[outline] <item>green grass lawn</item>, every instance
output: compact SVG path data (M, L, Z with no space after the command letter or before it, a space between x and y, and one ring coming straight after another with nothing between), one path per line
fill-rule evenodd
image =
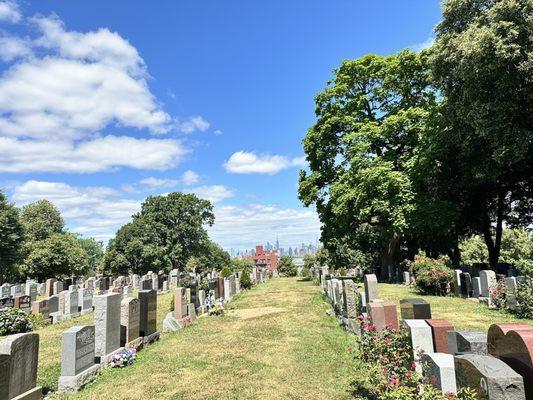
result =
M49 325L42 327L37 330L40 338L38 370L38 385L42 386L45 393L51 390L56 390L61 367L61 340L63 331L73 326L84 325L93 325L94 321L93 312L74 319L53 325ZM162 329L162 322L169 309L171 294L158 295L158 321L159 329Z
M523 322L533 324L533 320L521 319L517 318L510 314L502 311L489 309L486 305L477 302L473 300L456 297L425 296L418 294L414 288L403 285L395 284L379 284L379 297L384 300L389 300L398 304L398 315L400 316L399 304L401 299L417 297L425 299L431 305L432 317L435 318L447 319L458 330L465 330L469 329L478 330L486 332L491 324L501 322Z
M74 399L319 399L347 399L350 382L359 366L348 350L355 338L343 330L335 317L325 312L331 308L320 294L320 288L311 282L301 282L296 279L278 278L258 286L235 297L228 306L225 315L217 317L201 316L192 326L177 332L163 335L160 341L141 351L135 365L122 369L106 369L99 378L76 395L68 397ZM68 398L54 393L53 399Z

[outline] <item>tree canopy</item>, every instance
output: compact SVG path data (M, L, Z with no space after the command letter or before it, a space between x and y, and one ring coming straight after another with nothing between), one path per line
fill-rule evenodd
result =
M23 227L19 219L19 211L14 205L10 204L2 191L0 191L0 280L3 282L16 276L16 265L21 259L22 255L21 251L24 237Z

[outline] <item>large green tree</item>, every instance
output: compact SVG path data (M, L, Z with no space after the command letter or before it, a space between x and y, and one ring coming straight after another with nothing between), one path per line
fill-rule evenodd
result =
M48 200L40 200L22 207L21 217L21 221L24 227L26 239L31 242L45 239L51 236L52 234L62 232L64 228L64 222L57 208Z
M533 2L529 0L448 0L443 3L443 20L436 28L437 37L432 48L431 67L434 79L443 97L441 129L437 130L434 142L439 151L437 162L439 173L435 185L441 188L442 196L455 203L462 214L457 228L461 234L481 234L487 246L490 266L494 266L500 258L503 225L527 226L532 223L533 211L533 78Z
M390 56L367 55L359 59L344 61L324 91L316 97L317 122L309 130L303 142L310 172L300 171L299 196L306 206L315 204L322 224L321 240L329 255L340 254L338 247L344 243L352 247L357 245L356 233L361 226L369 226L373 236L379 236L379 254L382 278L392 278L400 244L408 232L420 235L425 227L429 228L431 221L416 217L418 209L434 201L425 194L417 159L418 146L436 107L435 93L430 84L427 55L405 50ZM451 216L441 228L442 232L449 232ZM421 227L416 231L409 231L413 220Z
M198 257L213 250L205 226L214 224L214 216L211 203L206 200L200 199L193 194L186 194L174 192L167 195L155 196L150 196L143 202L140 212L134 215L132 221L119 229L115 238L110 241L104 259L104 267L106 271L117 273L124 273L131 271L138 273L161 269L168 271L175 268L184 269L186 264L190 257Z
M16 265L21 259L21 250L23 243L23 228L19 218L19 211L14 205L10 204L2 191L0 191L0 281L4 282L16 276Z
M53 277L61 279L65 276L80 275L86 273L89 267L89 258L87 253L74 235L64 232L54 233L45 239L27 243L28 252L23 265L23 271L27 277L37 278L40 280Z
M88 256L88 269L93 273L100 270L104 254L103 246L103 242L90 237L83 237L78 235L77 238L80 245L86 252Z

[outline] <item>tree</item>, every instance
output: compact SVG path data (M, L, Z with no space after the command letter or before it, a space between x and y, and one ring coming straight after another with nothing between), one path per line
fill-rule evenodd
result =
M396 55L388 56L367 55L359 59L346 61L335 71L335 76L324 91L316 97L316 113L318 120L309 130L304 140L304 145L310 172L300 171L299 197L306 206L315 205L322 224L321 240L330 256L343 253L337 250L342 243L356 243L354 231L366 224L368 237L379 237L379 255L382 279L393 277L401 241L408 232L411 220L415 218L418 206L425 203L418 200L423 189L415 179L419 179L420 170L412 171L417 154L417 147L436 107L435 94L430 84L428 69L428 56L425 52L418 54L405 50ZM445 226L443 232L449 231L450 227ZM418 220L428 225L430 221Z
M529 226L533 219L533 193L532 189L533 171L533 88L531 55L533 51L533 3L529 0L448 0L443 3L443 20L436 28L437 37L431 51L431 67L434 80L443 96L442 111L445 125L436 134L441 157L437 161L445 176L438 184L452 197L461 213L460 219L464 232L482 235L488 250L489 264L494 267L500 258L504 224L512 226Z
M235 258L231 259L231 264L234 271L241 271L244 273L248 273L252 272L252 271L255 266L252 260L248 258Z
M178 268L184 269L190 257L197 257L202 265L202 254L213 256L219 261L222 257L209 239L205 225L212 225L214 221L211 202L199 198L192 194L174 192L164 196L150 196L142 203L140 212L134 215L132 221L119 229L114 239L110 241L104 260L105 271L125 273L131 271L138 273L145 273L150 270L168 270ZM229 254L227 260L229 262Z
M104 253L103 246L103 242L95 240L94 238L85 238L78 235L77 238L79 244L86 252L88 256L88 270L94 273L95 272L100 270L103 259Z
M69 233L61 232L52 234L47 238L29 243L29 251L23 265L23 270L26 275L41 280L52 277L61 279L65 276L85 274L89 267L89 258L87 253L80 244L77 238Z
M21 250L23 243L23 228L20 222L18 209L13 205L8 202L6 197L2 191L0 191L0 280L4 282L15 277L16 273L15 265L21 260Z
M31 242L46 239L55 233L63 232L64 226L64 222L57 208L48 200L40 200L38 201L27 205L22 208L21 218L21 222L23 226L27 240Z
M278 270L280 274L291 277L297 275L297 271L296 267L293 262L293 257L286 255L282 255L279 260L278 266Z
M304 264L304 268L310 269L314 267L316 262L316 257L312 254L308 253L304 255L303 260Z
M231 257L228 252L224 250L217 244L210 240L208 240L205 247L205 250L201 252L198 256L199 264L197 272L203 272L208 271L214 269L219 271L225 266L231 265Z
M478 235L474 235L462 241L459 245L461 253L461 259L463 263L467 265L471 265L481 263L487 263L488 259L487 248L485 243L483 239Z

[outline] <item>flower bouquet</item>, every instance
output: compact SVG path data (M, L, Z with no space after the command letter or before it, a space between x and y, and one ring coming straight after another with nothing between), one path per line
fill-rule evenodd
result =
M214 316L218 315L222 315L224 311L223 305L219 302L218 302L214 304L214 305L209 311L209 315L214 315Z
M108 365L113 368L122 368L130 365L134 363L137 357L135 348L130 349L125 349L120 351L113 355Z

